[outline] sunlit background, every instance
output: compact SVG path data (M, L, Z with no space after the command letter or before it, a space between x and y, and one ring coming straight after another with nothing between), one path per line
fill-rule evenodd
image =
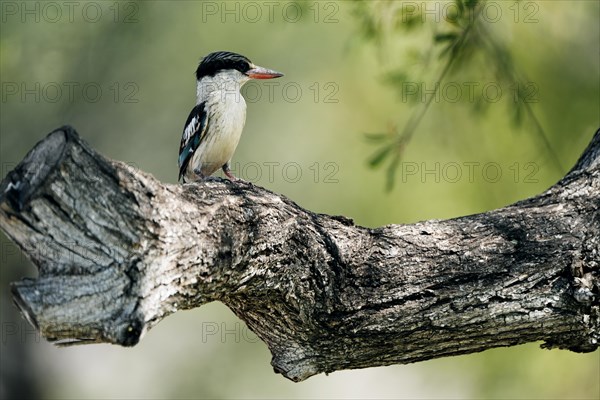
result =
M535 123L526 114L518 124L513 117L513 91L504 85L501 94L481 93L485 85L496 87L494 69L485 62L458 75L449 75L401 154L392 191L386 191L386 166L368 167L379 147L364 135L400 131L424 101L411 93L415 87L431 91L440 66L434 53L426 65L418 62L432 45L433 34L444 32L443 17L450 2L373 2L365 6L352 2L247 2L153 1L35 2L5 1L0 3L1 161L3 178L49 131L68 123L101 154L149 172L165 183L177 182L177 151L183 124L195 101L195 69L200 57L214 50L228 50L244 54L257 64L284 72L286 76L276 81L249 84L244 90L248 104L247 123L232 166L237 176L285 195L311 211L349 216L362 226L376 226L455 217L490 210L539 193L560 179L577 159L600 124L599 1L490 2L486 23L494 36L510 50L511 61L532 89L530 106L558 162L552 158ZM373 398L596 399L600 397L600 355L541 350L538 343L407 365L338 372L294 384L273 373L268 350L224 305L215 303L167 317L132 350L104 344L57 349L40 338L12 306L9 282L37 273L13 243L1 235L1 370L0 395L4 398ZM395 29L394 11L405 5L426 10L427 25L415 31ZM369 36L373 15L382 32ZM402 70L404 86L389 77ZM469 86L484 104L475 104L469 96Z

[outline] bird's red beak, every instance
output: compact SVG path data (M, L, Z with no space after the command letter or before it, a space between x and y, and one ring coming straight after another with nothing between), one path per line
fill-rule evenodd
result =
M246 72L246 75L253 79L271 79L283 76L283 74L279 72L261 67L259 66L254 66L254 68Z

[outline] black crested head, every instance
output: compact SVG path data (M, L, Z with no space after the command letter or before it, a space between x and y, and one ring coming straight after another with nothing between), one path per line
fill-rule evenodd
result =
M208 76L213 76L221 70L230 70L234 69L244 73L251 69L251 61L246 57L236 53L223 51L215 52L209 54L202 59L196 71L197 80L199 80L203 77Z

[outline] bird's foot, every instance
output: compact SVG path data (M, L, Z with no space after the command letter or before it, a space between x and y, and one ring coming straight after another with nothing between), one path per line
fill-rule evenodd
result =
M228 163L224 165L223 164L222 170L229 180L233 182L238 181L238 178L237 178L233 175L231 171Z
M233 175L233 174L229 172L225 172L225 174L229 180L233 182L240 181L242 180L240 179L239 179Z
M208 180L209 177L205 176L204 175L199 168L196 168L193 170L194 176L195 174L194 179L193 181L197 183L202 182Z

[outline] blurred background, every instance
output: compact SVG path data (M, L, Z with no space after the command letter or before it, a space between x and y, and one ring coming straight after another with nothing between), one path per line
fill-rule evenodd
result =
M344 215L371 227L461 216L501 207L536 194L554 184L573 165L600 124L599 1L487 2L478 17L479 29L485 28L489 41L484 43L474 36L432 93L450 54L443 49L464 32L465 26L453 13L476 2L324 2L77 1L73 2L3 1L1 5L0 58L0 153L3 178L51 130L69 123L101 154L149 172L165 183L177 182L177 153L183 125L195 101L195 69L201 56L220 49L246 54L254 63L286 73L280 80L248 84L243 90L249 106L246 127L232 164L235 175L285 195L311 211ZM172 315L155 327L135 348L95 345L59 349L45 342L17 312L11 301L9 283L25 276L36 277L35 267L2 233L0 279L1 356L0 395L4 398L367 398L592 399L600 398L600 355L541 350L538 343L407 365L338 372L293 384L272 371L268 349L224 305L215 303ZM398 141L409 122L409 137ZM411 121L423 111L423 118L414 125Z

